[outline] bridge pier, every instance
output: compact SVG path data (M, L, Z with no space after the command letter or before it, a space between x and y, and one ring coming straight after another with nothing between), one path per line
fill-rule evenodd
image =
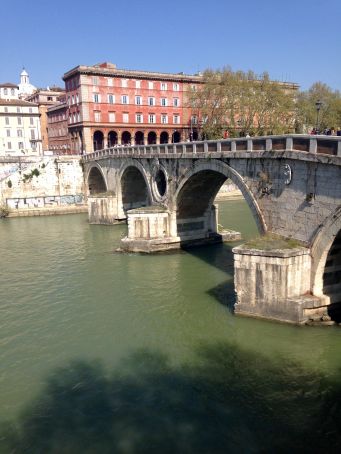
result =
M128 236L121 240L121 249L125 251L138 252L155 252L164 251L186 247L229 241L239 240L241 237L239 232L227 231L217 233L217 226L216 209L212 210L206 222L202 219L195 219L178 222L175 213L162 206L150 206L127 211L128 227Z
M123 220L122 215L119 214L118 209L118 201L116 196L114 195L101 194L97 195L92 195L88 196L88 219L90 224L100 224L109 225L116 224Z
M312 295L310 278L311 270L311 257L309 249L302 247L287 249L278 249L270 250L252 249L242 245L233 249L234 257L235 289L237 297L235 308L235 313L240 315L251 316L298 324L303 324L313 320L328 320L327 307L320 297Z

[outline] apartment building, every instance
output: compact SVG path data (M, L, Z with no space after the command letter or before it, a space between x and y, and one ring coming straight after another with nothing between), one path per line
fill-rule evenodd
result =
M40 155L42 151L40 127L40 116L38 106L33 103L19 99L19 87L11 83L0 84L0 156L32 155Z
M86 153L109 146L117 144L149 144L178 142L188 139L191 133L191 111L186 105L186 92L192 86L200 83L202 77L189 75L118 69L113 63L103 63L92 66L77 66L64 74L66 94L66 101L68 109L68 126L72 153Z

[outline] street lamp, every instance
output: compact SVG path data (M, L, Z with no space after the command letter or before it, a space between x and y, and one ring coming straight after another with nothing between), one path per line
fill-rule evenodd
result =
M319 115L322 104L323 103L319 100L317 100L315 104L316 108L317 115L316 116L316 133L319 133Z

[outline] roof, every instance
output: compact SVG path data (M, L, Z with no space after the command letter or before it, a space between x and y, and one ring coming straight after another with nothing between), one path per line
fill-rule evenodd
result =
M9 99L11 100L1 99L0 97L0 105L8 105L21 106L25 106L38 107L38 104L27 101L26 101L19 99Z
M0 87L11 88L19 88L18 85L8 82L0 84Z
M98 64L93 66L89 66L79 65L65 73L63 77L64 81L69 78L78 73L92 75L116 76L136 78L141 78L161 80L172 80L180 82L184 81L191 82L195 82L200 83L202 80L202 76L196 75L189 75L182 73L166 73L147 71L119 69L114 64L105 62L106 63Z
M47 112L57 111L59 110L66 109L67 107L67 106L66 102L61 102L63 103L56 104L51 106L47 108Z

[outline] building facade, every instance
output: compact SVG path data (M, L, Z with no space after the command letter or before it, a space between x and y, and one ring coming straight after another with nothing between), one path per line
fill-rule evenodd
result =
M55 154L76 154L71 152L71 139L68 132L68 107L65 101L65 97L61 98L59 103L47 109L47 119L48 141L48 149Z
M95 150L120 144L150 144L179 142L190 138L192 122L190 109L186 105L186 91L201 81L201 77L181 74L169 74L154 72L127 70L118 69L112 63L104 63L94 66L78 66L64 74L66 93L66 101L68 109L68 126L72 153L87 153Z
M45 89L37 89L30 95L26 97L26 100L34 103L38 105L40 116L42 146L42 149L45 151L50 149L48 128L49 127L48 123L47 110L50 106L54 106L59 104L65 97L65 90L61 88L57 87L48 87Z
M40 116L38 108L36 104L22 100L18 99L0 99L0 155L4 156L33 155L38 156L42 154L42 149L40 131Z

